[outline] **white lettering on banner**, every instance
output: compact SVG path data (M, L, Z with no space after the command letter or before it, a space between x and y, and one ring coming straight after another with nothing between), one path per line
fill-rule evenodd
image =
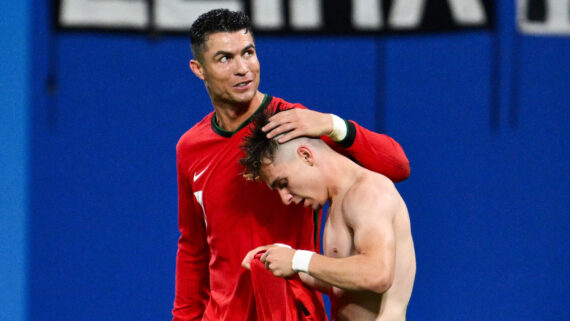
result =
M271 30L279 29L284 27L284 20L282 4L282 0L253 0L251 10L252 14L251 15L252 21L254 28L258 28L262 29Z
M544 16L544 20L530 19L530 0L517 0L517 18L519 30L524 33L535 34L559 34L570 35L570 0L542 0L542 6L546 11Z
M427 0L394 0L389 17L389 22L390 26L396 29L411 29L416 28L421 24L424 13L425 6ZM478 25L486 23L486 17L484 7L481 0L447 0L450 7L454 22L460 25Z
M464 25L477 25L486 23L486 18L484 8L482 4L479 0L448 0L454 20L459 24Z
M321 0L291 0L289 1L291 16L291 26L295 29L301 30L312 29L317 29L323 25L323 21L321 7Z
M400 0L395 2L392 6L389 16L388 20L390 26L399 29L412 29L417 27L421 22L425 5L425 1L421 0Z
M161 30L170 30L181 29L188 30L193 22L202 14L213 9L222 8L227 8L234 11L238 11L243 10L242 2L239 0L227 0L223 1L213 0L194 1L180 0L155 0L156 8L156 17L155 19L156 27Z
M147 1L143 0L133 0L129 1L113 0L104 1L82 0L71 0L69 1L61 1L59 21L64 26L84 26L107 27L143 29L148 25Z
M382 16L381 2L374 0L352 0L352 15L351 19L352 23L356 29L365 30L377 30L382 28L383 22Z
M224 7L233 10L249 10L255 31L284 32L325 32L333 30L337 32L380 32L385 30L408 31L419 29L426 25L436 25L432 30L436 30L441 21L424 21L427 1L443 1L441 0L351 0L351 13L339 12L337 20L333 9L339 5L333 1L313 0L153 0L154 8L149 18L148 6L150 2L146 0L60 0L59 22L64 27L122 28L146 30L149 26L158 31L169 31L186 32L198 16L212 9ZM489 4L491 0L446 0L453 20L451 24L455 28L479 26L484 27L489 22L483 1ZM389 3L386 21L382 10L384 2ZM285 12L287 8L289 13L287 18ZM520 0L519 4L528 2ZM450 23L442 23L449 27ZM343 14L346 20L342 21Z

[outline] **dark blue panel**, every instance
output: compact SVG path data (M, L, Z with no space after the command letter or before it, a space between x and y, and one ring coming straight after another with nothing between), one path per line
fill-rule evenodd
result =
M58 92L55 101L57 116L54 123L36 130L44 139L34 149L43 161L36 164L36 180L41 182L35 188L34 235L34 259L41 267L35 268L34 305L37 319L45 320L45 313L54 313L50 318L62 320L61 311L71 320L97 320L164 319L168 317L173 298L174 266L177 239L175 145L179 136L210 108L202 85L194 82L187 69L188 49L185 40L154 43L145 38L82 36L68 35L59 38Z
M294 102L300 102L306 106L316 110L336 113L343 117L350 118L370 128L374 128L375 106L375 89L376 69L379 63L376 59L376 42L374 38L316 37L303 38L299 37L273 38L257 37L256 44L261 64L262 81L260 86L261 90Z
M568 287L570 274L564 263L569 261L568 238L563 235L569 222L569 165L566 160L570 158L568 109L570 98L570 56L559 54L570 49L568 38L521 38L520 66L517 97L509 98L510 86L501 87L503 100L517 99L518 123L515 127L508 117L502 117L500 133L491 131L489 118L491 73L489 34L470 35L422 39L391 39L388 44L387 111L388 131L405 146L412 165L412 178L398 186L409 206L418 259L418 272L409 312L409 319L460 320L565 320L566 304L560 300ZM507 114L511 104L502 104L502 113ZM507 71L515 66L502 66Z

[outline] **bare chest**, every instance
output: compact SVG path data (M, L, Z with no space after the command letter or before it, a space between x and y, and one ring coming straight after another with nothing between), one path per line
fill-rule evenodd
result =
M344 220L340 212L335 210L333 207L328 211L323 234L323 251L325 256L341 258L342 257L346 257L354 254L353 233Z

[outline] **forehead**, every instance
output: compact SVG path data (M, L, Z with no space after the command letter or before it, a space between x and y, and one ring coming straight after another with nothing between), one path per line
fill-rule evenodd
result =
M260 169L261 179L270 185L277 177L283 178L288 176L287 163L285 162L274 162L276 161L271 162L266 159L263 163Z
M251 44L255 44L251 33L247 29L243 29L238 31L232 32L218 32L210 34L207 38L205 43L206 45L206 52L210 52L214 53L221 50L230 52L238 50L238 51Z
M260 176L263 181L269 184L273 179L274 176L275 178L275 168L273 162L271 162L266 159L264 159L260 168Z

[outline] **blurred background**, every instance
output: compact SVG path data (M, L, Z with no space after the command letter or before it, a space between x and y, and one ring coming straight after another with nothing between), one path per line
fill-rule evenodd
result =
M416 282L408 310L408 320L568 320L570 191L569 109L570 105L570 1L564 0L428 0L356 1L278 0L255 1L107 0L29 1L4 1L0 13L0 143L0 320L170 320L174 293L175 259L178 239L175 146L179 137L212 109L205 87L187 68L191 57L186 29L199 14L217 6L243 10L252 16L261 68L261 91L321 111L332 112L394 138L403 146L413 168L409 179L396 185L409 207L417 258Z

